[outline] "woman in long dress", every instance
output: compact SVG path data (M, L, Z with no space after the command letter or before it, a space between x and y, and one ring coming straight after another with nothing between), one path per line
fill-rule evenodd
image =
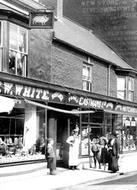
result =
M114 173L118 171L119 169L118 165L119 153L119 146L120 148L119 143L117 138L117 134L116 133L112 133L110 141L108 143L108 170L110 170Z
M79 163L79 149L80 139L78 134L79 130L78 129L74 129L72 132L72 135L68 137L69 138L65 141L69 144L69 168L74 170L75 168L76 170Z
M107 140L104 138L102 138L101 141L101 154L100 163L104 166L104 170L106 170L106 165L108 162L108 153Z

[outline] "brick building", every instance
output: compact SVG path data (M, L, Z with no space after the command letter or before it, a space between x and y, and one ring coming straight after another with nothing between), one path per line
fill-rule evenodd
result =
M62 16L61 1L54 1L54 6L45 0L46 5L32 0L21 0L17 1L13 0L3 0L0 4L0 25L1 39L0 53L0 85L1 99L3 106L0 111L0 136L2 141L4 141L6 151L1 153L1 164L5 164L26 161L39 161L44 160L45 140L49 137L53 137L55 141L56 159L67 167L68 151L66 140L72 131L78 123L80 130L80 135L84 138L90 137L91 139L95 137L105 136L116 129L121 141L121 152L123 149L135 149L137 106L137 97L136 90L137 86L136 71L122 59L110 48L90 31ZM80 153L80 158L88 157L89 153L89 146L86 146L81 140ZM129 136L133 137L132 148L124 144L123 138ZM54 12L53 27L51 22L46 21L52 21L52 12ZM31 17L33 22L29 22ZM120 98L124 96L125 100ZM130 121L131 127L128 126Z

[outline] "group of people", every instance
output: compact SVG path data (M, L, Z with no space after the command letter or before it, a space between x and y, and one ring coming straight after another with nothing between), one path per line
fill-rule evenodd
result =
M90 157L94 158L93 159L95 169L98 161L99 168L100 170L102 165L104 166L104 170L105 170L107 165L108 165L108 170L114 173L115 171L116 173L119 169L118 163L119 155L119 150L120 148L118 140L117 135L114 131L113 134L112 132L109 139L108 139L104 137L98 138L93 138L91 142L90 140L90 153L91 151ZM73 170L78 169L79 159L79 147L81 139L81 138L79 134L79 129L77 126L72 132L72 134L67 138L66 142L69 146L69 160L68 165L69 163L69 168ZM53 146L54 142L54 140L50 138L49 137L46 151L46 156L49 170L51 175L55 175L55 162L54 164L55 158L55 154Z
M114 132L110 134L110 139L108 139L104 137L98 138L94 138L91 143L91 151L94 162L95 169L98 161L99 169L101 169L101 165L105 166L104 167L104 170L106 170L107 163L108 165L108 170L109 170L114 173L115 171L116 173L119 169L118 162L119 156L119 152L120 148L118 139L117 138L117 134Z
M89 161L93 160L94 166L96 169L98 163L100 170L102 165L104 166L104 170L106 170L106 166L108 165L108 170L110 170L112 172L117 172L119 169L118 163L119 153L120 148L119 143L117 136L118 135L114 132L110 134L110 138L108 140L106 137L94 138L91 140L90 141L90 158L94 158ZM69 138L65 141L69 144L69 168L74 170L78 168L77 167L79 163L78 159L79 155L79 150L80 140L79 130L77 126L72 132L72 135L68 137ZM90 163L91 168L92 167L92 163Z

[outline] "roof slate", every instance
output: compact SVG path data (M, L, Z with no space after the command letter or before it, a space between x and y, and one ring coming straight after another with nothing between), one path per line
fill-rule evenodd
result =
M126 69L130 69L132 70L134 69L130 66L118 55L109 47L102 41L93 34L92 31L85 28L73 22L68 19L63 17L64 18L58 19L59 20L55 21L54 26L55 38L60 40L75 47L84 51L91 55L93 55L106 61L110 62L110 63L122 68Z

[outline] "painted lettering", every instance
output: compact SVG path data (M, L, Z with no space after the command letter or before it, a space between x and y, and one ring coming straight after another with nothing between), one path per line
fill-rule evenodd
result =
M7 94L13 95L13 90L12 87L13 89L13 84L7 83L4 82L4 93Z
M26 87L25 85L24 90L23 96L26 97L30 97L31 91L31 87Z
M63 96L61 93L55 92L57 93L53 93L52 95L52 99L58 98L61 102L62 101L64 97Z
M34 88L32 88L30 96L30 98L34 98L35 96L36 89Z
M23 89L23 86L21 85L15 85L15 94L21 96L21 93Z
M36 89L36 99L40 99L41 93L42 93L42 89Z
M49 91L48 90L44 90L43 93L42 97L40 98L43 100L44 100L48 101L49 99Z

